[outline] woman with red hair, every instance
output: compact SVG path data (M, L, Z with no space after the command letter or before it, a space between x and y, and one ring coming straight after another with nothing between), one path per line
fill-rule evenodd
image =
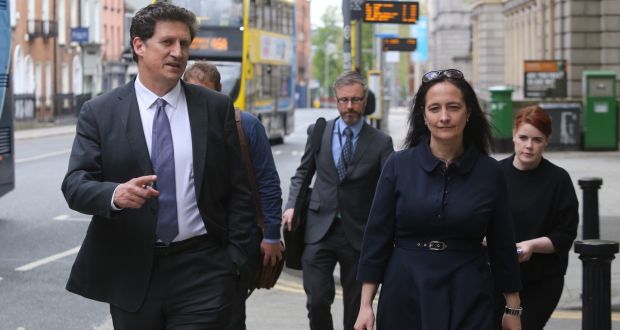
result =
M532 106L521 109L516 115L513 130L514 154L500 162L505 176L508 190L509 205L513 220L518 258L521 267L522 287L520 294L523 311L521 320L523 329L532 330L543 329L559 301L563 289L564 279L568 263L568 254L576 235L579 218L577 197L570 176L564 169L553 164L543 157L543 152L548 144L552 129L550 116L539 106ZM503 298L499 293L496 308L497 327L501 329L501 318L504 308Z

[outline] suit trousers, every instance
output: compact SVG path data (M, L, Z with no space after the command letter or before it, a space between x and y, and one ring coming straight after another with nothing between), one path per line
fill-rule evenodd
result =
M247 266L241 269L240 277L235 288L235 293L233 298L232 317L230 324L226 328L226 330L246 330L246 301L249 296L249 289L252 280L256 277L258 270L259 262L262 262L260 248L260 244L262 240L262 236L260 233L260 228L255 227L254 231L250 237L247 254L248 256L248 261Z
M340 266L340 277L343 290L344 315L343 320L345 330L353 329L359 311L361 291L361 283L356 280L356 276L359 259L359 252L350 245L346 239L341 219L335 219L328 232L319 242L312 244L306 244L302 257L303 275L303 283L307 298L307 306L310 329L317 330L329 330L334 329L331 311L331 307L335 297L335 286L333 274L337 262Z
M157 249L169 249L155 247L156 251L151 276L144 303L137 312L128 312L112 305L110 307L114 329L119 330L149 329L154 330L223 329L230 322L232 310L232 297L236 280L235 270L228 252L217 243L207 238L198 244L180 252L172 252L168 255L159 255Z

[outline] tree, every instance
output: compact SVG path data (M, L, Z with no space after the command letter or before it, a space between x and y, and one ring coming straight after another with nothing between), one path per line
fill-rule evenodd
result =
M323 95L335 96L331 87L337 76L341 74L343 70L342 23L341 18L342 14L338 7L333 6L329 6L321 18L322 26L313 31L312 36L312 41L314 52L312 63L312 76L316 78L320 83L324 91Z

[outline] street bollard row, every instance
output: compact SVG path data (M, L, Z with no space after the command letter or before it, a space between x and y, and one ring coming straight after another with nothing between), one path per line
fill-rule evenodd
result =
M582 262L583 271L582 278L582 330L611 330L611 263L619 251L619 242L599 239L598 191L602 183L602 178L582 178L578 182L583 191L583 240L575 242L574 248Z

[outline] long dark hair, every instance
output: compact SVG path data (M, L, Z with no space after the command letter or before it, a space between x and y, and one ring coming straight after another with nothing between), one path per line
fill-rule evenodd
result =
M463 142L466 149L471 144L480 152L488 156L493 149L493 143L490 126L487 117L481 108L476 95L470 84L464 79L454 79L441 75L432 80L421 84L413 100L408 122L409 126L407 136L404 143L404 148L410 148L415 146L426 137L430 136L430 131L424 123L424 113L426 100L426 96L430 88L436 84L444 82L448 82L452 84L460 90L463 96L465 104L470 113L469 120L464 129Z

